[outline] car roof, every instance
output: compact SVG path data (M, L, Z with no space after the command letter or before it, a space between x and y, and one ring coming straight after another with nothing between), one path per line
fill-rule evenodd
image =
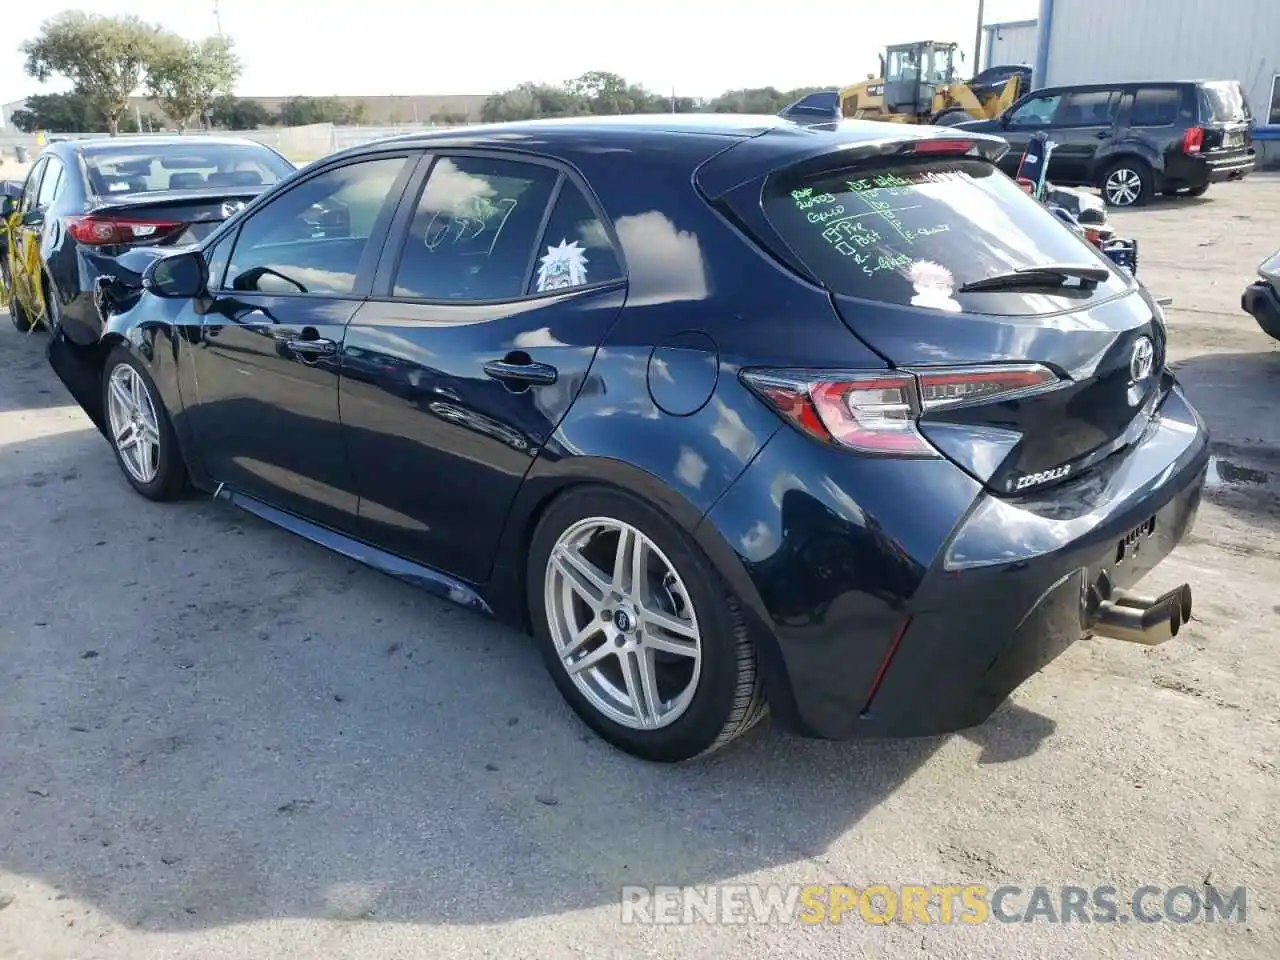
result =
M181 145L193 146L207 144L266 147L259 142L248 138L208 135L189 136L179 135L142 135L92 138L70 141L62 141L62 145L68 146L87 154L123 148Z

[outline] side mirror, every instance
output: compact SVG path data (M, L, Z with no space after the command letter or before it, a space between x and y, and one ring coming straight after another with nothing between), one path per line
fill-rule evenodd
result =
M192 250L159 259L151 263L143 272L142 281L143 288L158 297L178 299L198 297L206 291L208 280L208 267L200 251Z

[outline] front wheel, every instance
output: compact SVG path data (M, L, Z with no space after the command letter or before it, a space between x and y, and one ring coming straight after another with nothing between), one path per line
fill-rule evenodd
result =
M1150 166L1142 160L1134 159L1122 159L1109 166L1101 179L1100 186L1104 201L1110 206L1120 208L1144 205L1149 202L1154 192L1154 174Z
M159 501L173 499L180 495L186 485L187 475L171 422L152 381L138 361L125 348L117 347L109 355L102 377L103 401L110 441L119 466L134 489L148 499Z
M716 750L751 728L766 711L755 654L739 607L697 545L675 524L640 500L604 487L583 487L572 490L551 505L536 529L528 556L528 600L536 637L555 684L579 717L605 740L633 755L652 761L676 762Z

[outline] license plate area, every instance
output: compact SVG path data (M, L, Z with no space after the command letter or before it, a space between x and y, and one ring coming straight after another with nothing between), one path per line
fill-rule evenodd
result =
M1225 148L1238 148L1243 146L1244 142L1244 137L1243 133L1237 132L1229 132L1224 135L1223 142Z
M1119 564L1139 553L1144 543L1154 535L1156 527L1156 520L1154 515L1141 524L1127 532L1117 543L1115 558L1115 563Z

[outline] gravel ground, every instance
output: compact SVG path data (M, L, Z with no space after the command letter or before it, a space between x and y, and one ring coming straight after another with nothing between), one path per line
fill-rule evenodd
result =
M337 557L228 507L201 500L152 506L129 491L104 444L45 365L43 335L0 328L0 957L34 958L487 957L820 957L1278 957L1280 846L1273 824L1280 797L1280 417L1280 348L1239 311L1239 291L1280 238L1280 179L1260 177L1116 218L1142 242L1141 274L1156 294L1172 296L1171 349L1184 382L1212 427L1219 460L1193 536L1148 579L1153 591L1187 579L1196 589L1196 621L1171 644L1151 650L1100 639L1081 643L1028 683L983 727L952 737L902 742L822 743L788 738L766 728L709 761L667 769L633 761L597 742L566 710L523 637ZM851 884L1114 885L1123 897L1139 885L1248 888L1245 922L867 924L851 913L840 925L622 925L618 897L624 884Z

